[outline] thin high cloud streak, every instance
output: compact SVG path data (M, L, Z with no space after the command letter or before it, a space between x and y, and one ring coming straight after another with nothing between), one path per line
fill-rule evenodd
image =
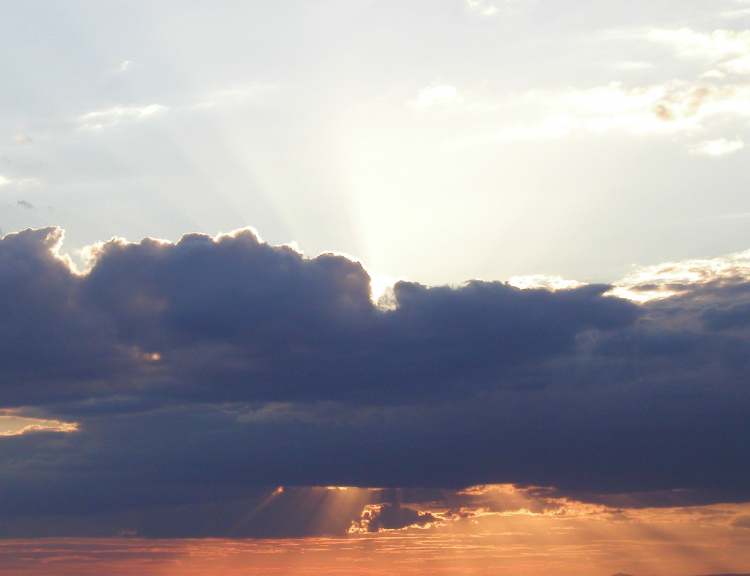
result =
M78 424L76 433L30 433L0 439L0 484L5 535L113 534L134 522L154 535L301 535L320 529L299 522L299 505L292 502L277 516L268 502L269 486L350 486L456 490L467 486L496 483L552 487L557 495L632 506L750 500L750 468L745 457L750 403L750 276L739 258L685 268L673 264L660 271L660 280L636 279L632 292L672 296L639 303L607 294L611 286L589 285L565 290L521 289L499 282L472 282L453 288L398 282L388 308L375 306L370 297L370 277L359 263L330 253L309 260L288 247L270 247L248 230L214 238L191 233L175 243L146 239L134 245L117 239L91 248L88 272L78 274L60 251L62 231L54 228L13 233L0 240L1 352L0 407L28 416ZM323 532L340 533L371 499L360 499ZM386 507L385 524L415 517L412 511ZM240 518L226 512L255 503L255 512Z

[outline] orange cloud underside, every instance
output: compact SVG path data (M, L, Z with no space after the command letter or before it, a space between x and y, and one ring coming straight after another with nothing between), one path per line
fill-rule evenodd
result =
M5 437L18 436L38 432L47 432L68 433L77 431L79 427L77 423L25 417L13 414L12 411L2 411L0 414L0 437Z
M750 513L750 505L722 505L707 507L629 511L585 507L554 514L534 513L488 514L452 521L439 527L343 537L276 540L143 540L139 539L93 540L10 540L0 542L0 575L107 576L143 575L156 576L391 575L461 575L606 576L618 572L647 576L671 576L750 571L750 529L741 526Z

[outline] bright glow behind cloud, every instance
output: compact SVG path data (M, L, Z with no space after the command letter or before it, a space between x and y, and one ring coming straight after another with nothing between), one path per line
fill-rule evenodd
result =
M717 283L731 284L750 280L750 250L712 259L700 259L666 263L640 268L615 284L611 294L620 297L642 302L666 298L683 293L691 287Z
M6 437L21 436L27 434L43 432L68 433L76 432L79 428L78 424L71 422L65 422L58 420L49 420L37 418L33 418L6 414L0 415L0 437Z

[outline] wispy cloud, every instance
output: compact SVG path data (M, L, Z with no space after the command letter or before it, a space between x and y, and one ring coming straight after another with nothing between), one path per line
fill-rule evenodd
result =
M680 135L689 141L702 131L722 129L724 122L750 118L750 86L742 84L728 84L720 85L680 81L671 82L631 86L618 82L581 89L534 91L514 95L505 100L505 106L513 110L514 115L525 120L506 121L488 136L473 136L459 142L463 144L490 141L506 143L522 141L536 141L555 140L579 135L602 135L613 133L636 135ZM736 141L720 139L713 142L709 149L713 151L719 148L725 153L732 146L737 147Z
M703 60L714 63L723 71L733 74L750 74L750 30L737 30L719 29L707 33L694 31L688 27L678 29L653 29L646 33L646 38L652 42L669 46L681 57L686 58Z
M118 71L122 73L126 72L131 69L134 63L132 60L126 59L121 62L117 67Z
M685 293L699 286L738 283L746 283L750 281L750 250L711 259L698 259L670 262L639 268L614 285L610 293L616 296L640 302L662 299Z
M32 143L33 139L28 134L24 133L17 133L14 138L14 142L19 145L27 145Z
M95 130L114 127L122 123L129 122L139 121L154 117L168 110L166 106L155 104L141 106L118 106L94 111L83 114L78 119L79 125L82 129Z
M268 96L276 93L280 89L277 84L265 82L259 82L230 86L216 90L211 91L199 98L188 108L193 109L216 108L246 103L256 103L264 101Z
M695 154L717 157L729 155L737 152L743 149L745 145L743 141L739 139L728 140L724 138L705 141L693 147L691 151Z
M750 7L745 8L737 8L724 11L720 14L722 18L729 19L739 19L743 18L750 17Z
M545 275L538 275L515 276L510 278L507 282L511 285L523 289L544 289L552 291L563 290L568 290L581 287L585 284L578 281L563 278L559 276Z
M655 67L653 63L644 61L637 61L630 60L617 63L615 66L616 69L622 71L636 71L649 70Z
M434 84L421 89L415 99L411 101L412 105L418 108L428 108L453 103L459 100L459 92L455 86L446 84Z
M484 16L492 16L498 13L498 9L497 5L487 0L465 0L466 6L472 11Z
M69 433L78 431L79 427L77 423L57 420L49 420L17 416L13 414L0 414L0 438L4 437L19 436L31 433L40 432L46 432Z
M40 181L36 178L13 178L0 174L0 188L5 187L11 186L16 187L22 187L35 186L40 184Z

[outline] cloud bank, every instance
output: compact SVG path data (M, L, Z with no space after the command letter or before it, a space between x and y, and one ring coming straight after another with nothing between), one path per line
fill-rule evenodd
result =
M0 437L0 507L5 535L113 533L144 517L152 535L282 535L307 533L291 490L280 496L273 487L358 486L457 491L473 485L502 483L550 487L560 495L604 502L648 496L648 505L750 500L750 467L745 456L750 429L750 276L740 257L655 268L631 279L629 288L571 283L567 289L519 288L506 283L471 281L457 287L431 287L402 281L393 287L392 306L380 308L371 300L369 275L360 263L328 253L309 260L289 247L264 244L250 229L216 237L190 233L175 243L146 239L136 244L115 239L90 248L87 271L79 272L61 252L62 230L51 228L6 235L0 242L0 360L0 408L28 417L71 423L70 429ZM365 529L430 524L430 513L399 506L395 500L372 507ZM350 500L346 512L323 531L346 531L372 498ZM246 516L226 513L241 502ZM640 299L631 295L654 293L661 297ZM269 515L284 502L284 515Z

